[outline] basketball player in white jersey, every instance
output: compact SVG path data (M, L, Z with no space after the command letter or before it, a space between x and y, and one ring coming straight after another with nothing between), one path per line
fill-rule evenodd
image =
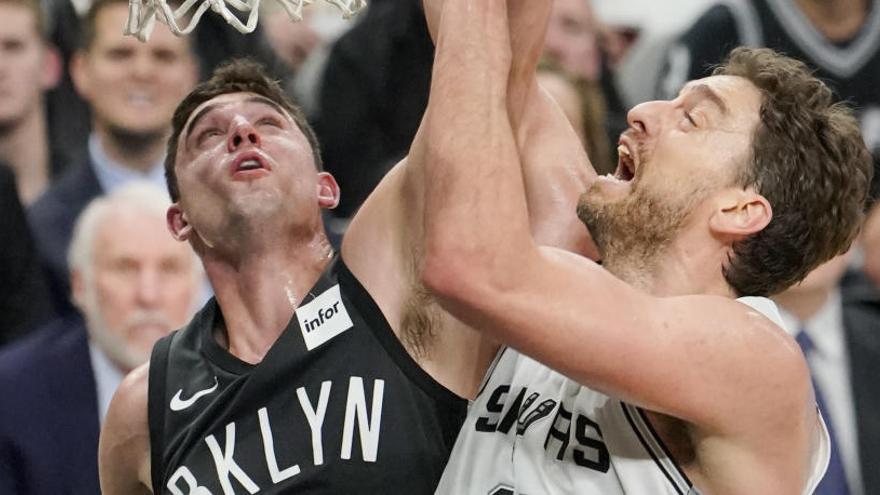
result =
M630 127L620 139L620 161L615 175L596 179L581 198L577 213L594 235L605 267L570 253L536 246L530 235L518 141L528 120L532 137L554 139L554 122L535 83L526 83L524 113L511 112L511 80L533 81L533 67L511 54L511 34L522 37L522 29L543 30L549 3L530 0L444 0L431 96L423 127L429 162L424 180L426 240L422 281L454 316L506 344L469 413L437 492L455 494L573 493L622 494L811 494L827 463L827 435L816 411L808 370L796 343L782 330L776 308L765 297L798 282L816 265L847 249L858 229L873 168L851 112L833 103L830 91L799 63L766 50L739 50L714 76L688 84L675 100L639 105L628 116Z

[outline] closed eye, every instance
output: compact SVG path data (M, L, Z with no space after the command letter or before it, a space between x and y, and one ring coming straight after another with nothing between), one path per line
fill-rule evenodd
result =
M280 119L273 117L267 117L260 119L257 123L258 126L267 125L281 128L282 126Z
M197 135L196 142L199 146L206 140L212 137L218 136L223 133L217 128L208 128Z
M698 127L696 121L688 111L685 111L684 114L685 117L692 126L697 127Z

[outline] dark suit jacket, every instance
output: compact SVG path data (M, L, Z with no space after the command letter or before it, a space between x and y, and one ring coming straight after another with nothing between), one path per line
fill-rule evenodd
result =
M851 382L857 426L861 472L866 495L880 494L880 408L880 387L877 382L880 377L880 290L863 276L850 274L844 281L842 288L843 315L846 341L850 359Z
M0 352L0 396L3 400L0 410L0 493L7 495L32 495L99 494L97 462L99 423L96 385L89 355L86 330L80 318L74 317L55 321Z
M418 0L390 1L371 1L370 7L352 28L335 43L328 58L321 82L319 113L314 123L326 170L332 173L343 186L339 206L330 212L335 216L348 218L353 214L392 166L407 153L427 103L433 59L433 44Z
M23 208L19 200L13 172L4 165L0 163L0 235L0 347L51 320L51 302L44 274L34 250L34 243L29 231Z
M47 273L52 300L58 314L65 314L75 311L70 299L70 286L67 259L67 251L71 240L73 227L78 216L91 200L103 193L90 160L86 155L70 168L33 204L28 209L28 219L41 262Z

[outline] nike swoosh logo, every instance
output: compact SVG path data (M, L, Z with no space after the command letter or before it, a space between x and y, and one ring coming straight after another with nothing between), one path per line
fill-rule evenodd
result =
M170 409L176 412L184 410L191 406L200 398L213 392L218 388L219 384L217 377L214 377L215 382L213 386L207 389L201 390L193 394L190 398L184 400L180 398L184 390L180 388L170 402Z

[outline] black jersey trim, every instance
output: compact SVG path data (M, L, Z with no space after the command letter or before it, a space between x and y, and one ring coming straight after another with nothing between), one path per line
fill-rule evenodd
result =
M163 493L164 465L162 458L165 448L163 441L165 430L165 416L166 380L171 343L174 336L179 332L175 332L170 335L159 340L156 344L151 354L148 376L148 422L150 442L151 476L153 493Z
M677 462L668 453L668 451L659 436L658 436L644 416L641 410L622 402L621 401L620 405L627 420L640 442L658 467L679 495L689 495L693 486L689 479L681 469ZM685 487L680 486L660 458L654 448L637 425L630 411L631 406L635 413L640 415L641 423L647 426L649 431L656 443L661 447L664 455L672 461L674 467L687 484Z
M435 400L457 407L466 405L467 401L438 382L415 361L401 343L383 314L373 299L355 276L351 272L340 255L336 267L339 284L344 287L343 296L351 300L370 330L392 359L414 384Z
M503 356L509 348L508 346L503 346L497 351L495 356L486 371L484 375L478 391L476 396L479 397L483 393L490 380L493 373L500 362Z
M679 463L665 444L665 443L649 420L644 410L633 406L641 418L642 422L647 428L651 435L662 450L664 455L671 461L676 470L686 482L688 487L693 487L693 484Z

